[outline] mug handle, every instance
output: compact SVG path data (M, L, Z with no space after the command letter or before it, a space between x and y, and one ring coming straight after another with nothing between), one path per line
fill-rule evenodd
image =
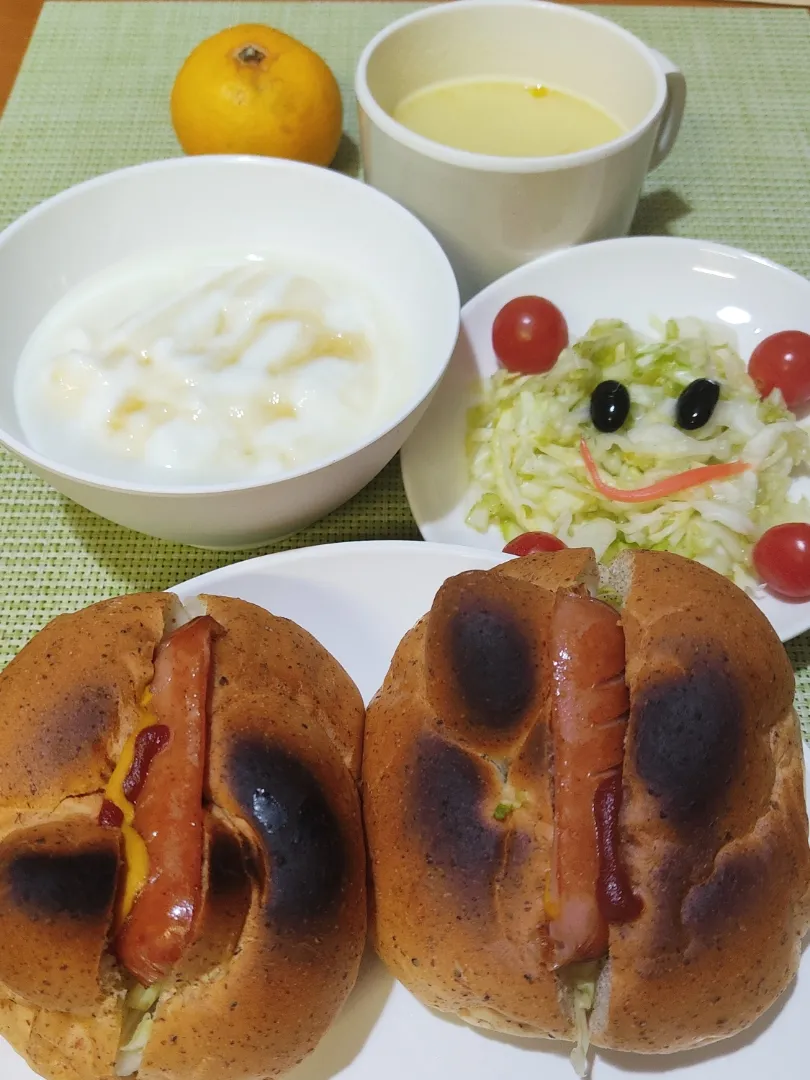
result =
M667 85L667 98L660 127L650 163L650 169L654 169L663 162L672 149L679 131L686 104L686 80L681 70L665 56L655 49L650 49L665 76Z

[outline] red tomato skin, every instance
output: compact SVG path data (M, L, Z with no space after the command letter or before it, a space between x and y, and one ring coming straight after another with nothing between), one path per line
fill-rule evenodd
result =
M545 373L553 367L569 340L568 329L564 316L554 304L544 298L536 296L520 296L509 301L498 313L493 323L492 334L493 349L500 363L511 372L519 374L532 374Z
M764 583L775 593L790 599L810 599L810 525L803 523L788 523L773 527L765 532L754 546L752 556L754 567Z
M758 344L751 355L748 367L749 373L764 399L775 388L780 389L788 408L794 410L810 401L810 334L795 330L787 330L770 335Z
M551 552L565 549L567 545L552 534L545 532L527 532L510 541L503 549L504 553L520 556L525 556L540 552Z

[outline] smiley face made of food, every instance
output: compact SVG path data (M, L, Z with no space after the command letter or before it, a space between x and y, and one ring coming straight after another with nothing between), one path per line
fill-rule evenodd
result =
M728 580L699 564L667 553L627 552L613 563L607 581L618 609L597 597L597 567L591 551L571 549L511 561L493 570L464 572L443 584L430 611L401 641L383 686L368 708L363 763L364 810L373 881L375 946L390 970L424 1003L496 1032L574 1041L581 1071L589 1038L598 1047L646 1053L678 1051L725 1038L753 1023L783 992L797 971L804 935L810 927L810 854L800 733L793 707L794 680L784 649L756 605Z
M671 320L647 337L617 319L601 319L571 345L563 315L540 297L517 297L499 312L492 329L492 349L501 366L482 386L468 423L468 457L475 498L466 522L480 532L496 526L508 544L526 532L549 533L568 546L591 547L607 562L625 548L663 550L694 558L752 591L764 584L780 595L810 599L810 501L793 498L792 481L810 461L810 432L793 413L810 403L810 335L799 332L772 335L757 346L746 367L726 327L693 319ZM790 523L793 531L773 532Z
M56 619L34 637L0 677L0 1034L47 1080L105 1080L132 1074L143 1080L248 1080L280 1076L311 1051L337 1014L356 979L366 934L365 855L358 791L364 707L357 689L335 659L300 627L241 600L200 597L205 614L186 622L174 596L157 593L117 598Z

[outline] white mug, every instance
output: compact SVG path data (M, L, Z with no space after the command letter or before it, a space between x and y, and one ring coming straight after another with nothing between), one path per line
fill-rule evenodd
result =
M675 65L618 25L595 15L543 0L461 0L431 7L394 22L374 37L362 53L355 76L365 180L411 210L433 231L449 257L465 300L500 276L545 252L585 242L627 234L646 174L666 157L675 142L685 105L686 81ZM621 123L626 132L610 142L579 152L550 157L506 157L467 152L445 146L414 133L393 119L392 112L406 96L437 81L480 77L519 78L554 86L594 102Z

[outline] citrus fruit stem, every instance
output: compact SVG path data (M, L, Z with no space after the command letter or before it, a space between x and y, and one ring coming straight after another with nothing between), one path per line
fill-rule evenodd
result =
M238 50L236 57L238 61L246 65L252 65L259 66L267 57L267 53L257 46L249 44Z

